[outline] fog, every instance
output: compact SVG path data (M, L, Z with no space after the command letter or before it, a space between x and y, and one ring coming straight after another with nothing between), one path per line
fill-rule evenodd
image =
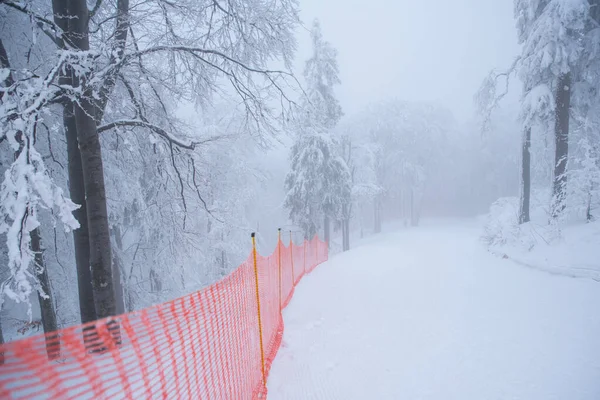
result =
M48 331L140 309L194 292L230 274L248 258L254 231L259 253L267 256L283 242L300 244L319 236L332 254L353 250L364 239L395 229L409 236L432 221L461 219L469 224L476 220L485 243L520 246L527 251L562 240L563 228L595 222L600 206L600 0L369 0L140 0L86 1L0 0L0 193L0 342L18 339L40 325ZM593 229L574 235L586 238Z
M340 78L342 82L336 92L346 115L359 111L371 102L392 97L397 97L406 100L435 102L450 109L458 120L464 122L474 118L473 96L487 73L494 68L507 68L519 52L511 1L483 0L464 0L452 1L374 0L367 3L355 0L302 0L300 4L302 20L309 29L314 18L320 19L324 36L339 52ZM296 57L296 73L301 76L305 61L311 54L310 34L299 30L299 50ZM518 90L511 100L518 101Z

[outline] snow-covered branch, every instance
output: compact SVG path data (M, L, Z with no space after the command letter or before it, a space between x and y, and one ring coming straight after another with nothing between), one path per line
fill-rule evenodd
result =
M484 80L480 88L474 96L477 112L481 119L481 129L483 133L488 130L492 114L498 107L502 99L508 94L511 77L515 74L518 68L521 58L517 56L509 68L503 71L499 72L492 70ZM498 90L504 78L503 90L498 94Z
M162 128L143 120L119 120L97 127L98 134L99 133L119 127L139 127L146 128L157 134L165 139L170 143L182 148L190 150L194 150L199 145L221 139L223 137L214 137L199 141L190 141L186 142L172 136Z
M36 127L43 119L42 111L50 99L54 98L56 89L52 84L67 56L64 52L45 77L39 77L27 72L27 79L15 79L10 71L8 57L1 40L0 42L0 80L2 84L0 88L0 128L3 137L7 138L15 155L14 161L6 171L0 190L0 233L5 233L8 252L8 264L10 276L2 285L0 291L0 306L5 295L17 302L29 303L29 295L38 285L36 273L30 270L34 262L30 233L39 226L38 214L39 208L44 208L56 210L66 230L75 229L80 226L71 213L79 207L65 197L62 191L53 181L47 171L42 157L34 147Z

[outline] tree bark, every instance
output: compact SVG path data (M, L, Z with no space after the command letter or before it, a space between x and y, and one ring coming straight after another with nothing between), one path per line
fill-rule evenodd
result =
M46 265L43 256L43 252L39 228L35 228L30 234L31 240L31 248L34 254L36 274L43 292L48 298L43 297L38 290L37 294L41 313L41 318L44 331L46 335L46 349L49 360L57 359L60 354L60 341L57 334L48 335L58 330L57 318L50 284Z
M73 202L82 206L73 212L81 227L73 231L73 236L78 285L79 306L81 322L86 323L97 319L93 294L92 277L90 266L90 251L89 230L87 216L87 205L81 155L77 135L77 127L74 112L73 102L68 101L64 104L63 117L67 148L69 184L70 197Z
M86 87L86 77L73 74L73 87L82 89L82 94L74 106L74 111L77 129L77 135L81 157L87 206L87 219L89 232L90 252L89 263L91 270L93 294L97 319L115 315L116 311L115 296L112 273L112 264L110 234L108 220L101 148L96 124L92 90ZM77 50L84 51L89 51L88 12L86 0L70 0L68 10L70 40Z
M591 182L590 183L588 193L588 202L586 212L586 221L590 222L594 221L593 211L593 194L596 189L596 181L591 176L590 178ZM595 162L597 169L600 170L600 143L594 143L592 149L592 153L596 161ZM600 8L600 4L596 7ZM597 1L600 3L600 0Z
M0 37L0 65L4 67L5 65L8 66L8 56L3 45L2 39ZM4 339L2 327L2 318L0 318L0 348L4 343ZM4 365L4 352L0 350L0 365ZM3 94L0 94L0 99L2 98ZM9 77L10 79L10 75L9 73Z
M343 219L341 222L342 240L342 250L344 251L348 250L346 248L346 219Z
M348 251L350 248L349 224L350 221L349 218L345 218L342 222L343 238L343 251Z
M588 2L590 6L590 18L595 21L595 22L600 23L600 0L588 0Z
M566 205L567 170L568 152L569 118L571 91L571 73L564 73L559 76L557 84L556 93L555 128L555 164L554 169L553 192L552 217L556 219L564 212Z
M112 234L118 251L113 252L113 279L115 291L116 310L117 314L122 314L126 312L124 298L123 275L123 266L119 254L122 254L123 250L120 226L115 225L112 230Z
M344 219L341 224L342 232L342 250L345 251L346 251L346 220Z
M595 186L593 182L590 185L588 192L587 206L586 209L586 222L590 222L594 221L594 218L592 212L593 190L594 192Z
M73 102L65 97L63 101L63 122L67 147L67 163L70 199L81 207L72 213L81 226L73 232L74 250L77 275L80 316L81 322L85 324L97 319L94 303L91 272L89 260L90 245L87 218L87 210L83 172L77 136L77 127L75 118ZM53 0L53 11L55 23L66 33L65 37L69 37L68 5L66 0ZM59 80L60 85L70 85L72 81L72 70L67 66L61 73ZM63 49L65 48L63 40Z
M526 128L524 133L522 145L522 154L521 177L521 192L519 216L519 224L530 222L530 202L531 180L531 155L530 151L531 143L531 128Z

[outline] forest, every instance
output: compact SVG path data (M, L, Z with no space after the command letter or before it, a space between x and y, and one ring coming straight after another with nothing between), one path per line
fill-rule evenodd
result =
M256 232L259 250L266 255L275 248L278 228L282 228L284 241L300 242L318 235L330 244L331 253L350 250L356 240L378 233L389 223L415 230L425 218L487 217L482 239L488 246L515 243L530 250L540 241L560 240L563 227L594 222L600 211L600 0L515 0L513 11L519 52L504 65L486 65L489 73L480 77L481 87L469 94L474 108L470 119L458 118L447 103L410 98L400 92L344 110L345 99L338 94L348 79L369 80L369 75L341 78L344 67L335 43L327 38L327 25L301 16L302 1L290 0L52 0L0 0L0 197L2 249L0 253L0 343L140 309L194 292L228 275L246 258L251 248L250 232ZM299 41L307 44L304 59L298 56Z

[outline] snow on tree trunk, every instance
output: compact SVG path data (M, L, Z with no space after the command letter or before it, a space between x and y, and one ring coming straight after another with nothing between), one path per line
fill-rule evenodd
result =
M552 217L556 219L562 214L566 206L566 199L568 147L570 107L571 89L571 73L564 73L559 76L557 84L556 92L555 131L555 162L554 167L553 190Z
M115 245L114 251L112 252L113 256L113 278L115 294L116 308L116 314L122 314L126 312L124 299L125 297L123 281L124 272L123 270L124 266L120 255L123 254L123 248L121 230L118 224L115 224L111 230L111 235L114 241Z
M531 155L530 151L531 145L531 128L526 128L524 131L522 146L521 173L521 179L520 181L521 185L520 200L519 221L519 225L530 221L530 204L531 182Z
M35 255L34 259L37 276L40 285L40 289L37 292L41 314L41 318L43 329L46 335L46 344L48 359L53 360L60 356L60 341L57 335L51 335L51 333L57 331L58 327L55 306L46 264L44 260L39 228L35 228L31 233L31 248Z

